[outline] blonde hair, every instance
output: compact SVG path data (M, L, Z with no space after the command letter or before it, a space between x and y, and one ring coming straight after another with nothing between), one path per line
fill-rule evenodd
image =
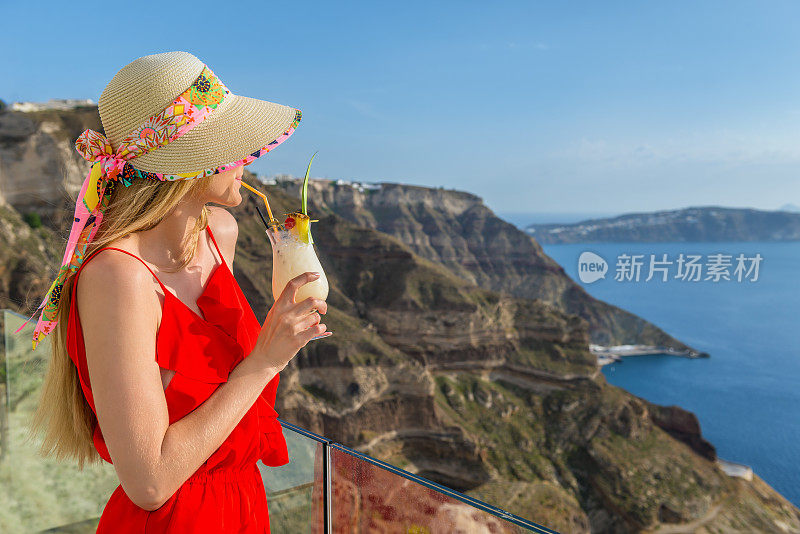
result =
M44 379L37 407L32 419L28 435L29 440L39 433L43 433L40 451L41 456L52 456L59 460L76 460L81 470L86 462L93 463L103 461L93 444L92 433L96 418L82 391L77 370L67 351L68 319L75 273L72 273L64 283L58 308L58 322L51 336L51 357ZM88 247L86 257L101 248L126 235L154 228L187 196L202 194L208 187L211 177L167 182L136 178L127 187L116 182L96 235ZM195 254L200 234L208 225L208 209L204 206L192 232L185 240L178 267L164 270L175 272L186 266Z

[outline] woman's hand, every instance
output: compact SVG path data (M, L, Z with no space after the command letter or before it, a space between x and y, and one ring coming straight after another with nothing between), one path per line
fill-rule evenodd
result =
M259 359L268 367L280 372L297 353L313 338L326 332L326 325L322 323L320 313L327 313L326 301L311 297L295 304L296 293L301 286L319 278L319 274L305 272L290 280L267 314L254 349L249 357ZM326 335L332 335L331 331Z

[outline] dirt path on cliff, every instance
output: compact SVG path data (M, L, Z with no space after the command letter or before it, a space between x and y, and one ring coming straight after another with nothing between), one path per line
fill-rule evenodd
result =
M714 519L722 508L722 503L718 503L709 509L709 511L702 517L690 523L662 525L657 530L649 531L653 534L692 534L698 529Z

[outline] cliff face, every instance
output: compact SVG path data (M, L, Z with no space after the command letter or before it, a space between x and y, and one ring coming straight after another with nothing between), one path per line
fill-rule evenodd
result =
M504 265L493 257L480 258L471 236L483 235L484 244L499 236L510 241L504 251L524 246L533 251L539 246L520 232L513 233L478 207L472 195L417 191L422 199L446 194L452 214L426 226L421 221L445 216L420 202L405 207L402 186L396 187L394 208L386 198L383 214L415 209L415 219L385 218L415 229L388 233L362 218L381 211L375 206L357 216L339 216L330 203L313 204L321 186L313 183L311 213L320 220L313 228L317 251L330 282L329 309L324 321L335 336L308 344L282 373L277 409L283 418L381 459L491 502L509 511L564 532L634 532L666 527L712 531L800 532L800 512L758 479L751 483L728 477L717 467L692 415L679 409L657 407L606 383L588 349L591 326L587 320L563 309L563 304L493 289L488 283ZM251 199L232 210L241 226L233 272L261 321L271 305L271 250ZM10 207L0 229L0 245L22 234L31 258L23 267L7 269L8 287L50 281L45 264L53 268L63 247L52 229L28 230ZM297 209L300 200L277 187L265 187L276 215ZM550 260L540 253L529 262L521 252L511 272L522 273L538 262L545 267ZM6 289L8 306L20 310L20 295ZM536 274L528 274L532 284L551 288L559 280L538 282ZM3 253L3 267L22 263ZM541 267L541 277L559 273Z
M68 199L77 195L88 170L87 165L74 148L75 139L86 128L102 131L97 107L86 107L68 111L48 110L30 113L23 113L7 111L0 113L0 196L20 213L35 212L46 219L55 216L63 216L64 207L75 204Z
M670 336L656 326L622 309L594 298L568 276L562 267L545 254L537 241L511 224L499 218L476 196L466 192L381 182L378 189L366 189L330 180L312 180L309 185L309 211L326 209L358 224L396 237L418 255L447 267L451 272L478 286L530 299L538 299L552 304L565 312L578 315L587 320L591 342L603 345L632 344L659 345L683 350L691 348ZM284 180L270 187L294 196L298 194L302 180Z
M12 207L0 204L0 308L10 308L18 311L22 308L36 308L52 281L48 273L55 275L55 268L59 263L64 250L58 251L62 243L49 228L32 229Z

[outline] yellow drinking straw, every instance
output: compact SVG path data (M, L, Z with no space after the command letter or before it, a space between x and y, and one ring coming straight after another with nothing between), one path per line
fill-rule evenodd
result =
M259 191L247 184L242 181L242 185L244 186L252 192L261 197L263 200L267 210L269 219L270 220L269 224L272 226L278 226L281 224L274 217L273 215L267 199L265 195Z
M251 186L242 181L242 185L257 195L262 198L267 210L269 219L270 219L269 226L281 226L281 224L273 215L267 199L265 195ZM318 222L318 220L310 220L310 222Z

